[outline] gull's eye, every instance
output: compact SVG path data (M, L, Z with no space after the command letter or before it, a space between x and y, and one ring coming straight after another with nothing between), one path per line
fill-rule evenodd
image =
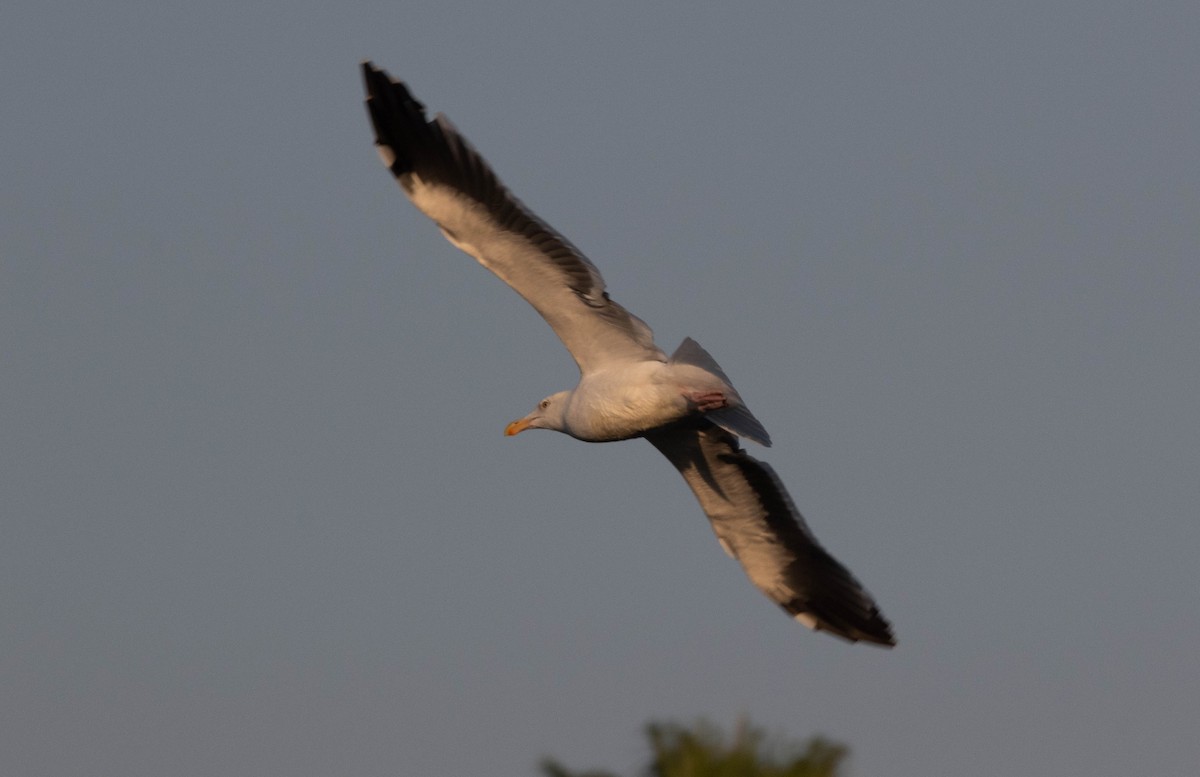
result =
M539 404L539 409L544 410L548 408L550 404L550 400L548 398L540 401Z

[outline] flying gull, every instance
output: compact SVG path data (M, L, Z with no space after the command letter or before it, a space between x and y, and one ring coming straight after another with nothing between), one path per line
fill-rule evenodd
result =
M504 432L511 436L527 429L551 429L591 443L644 437L678 469L702 506L723 549L741 564L752 583L798 622L844 639L893 646L895 642L890 625L861 584L817 542L772 468L741 450L739 436L768 447L772 441L713 358L690 337L669 357L655 345L650 327L609 297L599 271L581 251L525 207L502 183L485 160L442 114L427 122L423 107L402 84L367 61L362 67L377 151L413 204L435 221L448 240L505 281L545 319L576 361L581 374L578 386L543 398L531 413L509 424Z

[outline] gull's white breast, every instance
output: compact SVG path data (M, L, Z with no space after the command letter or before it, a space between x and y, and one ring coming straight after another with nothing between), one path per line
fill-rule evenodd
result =
M584 375L572 394L564 416L567 433L579 439L596 442L628 439L680 419L690 410L672 365L657 360L621 364Z

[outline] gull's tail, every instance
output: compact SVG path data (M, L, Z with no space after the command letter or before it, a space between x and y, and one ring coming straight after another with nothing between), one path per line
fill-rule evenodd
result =
M688 364L700 368L720 378L733 392L733 402L726 407L706 412L704 416L717 425L729 432L767 447L771 446L770 436L761 423L748 409L737 393L728 377L712 356L695 341L688 336L670 358L671 363Z

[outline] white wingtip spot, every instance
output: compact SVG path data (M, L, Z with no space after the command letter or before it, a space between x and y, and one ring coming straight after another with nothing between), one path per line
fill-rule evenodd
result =
M794 615L794 620L815 631L818 630L818 621L809 612L802 612Z
M377 152L386 167L390 169L396 160L396 155L390 146L381 144L377 144L376 147Z
M733 551L730 545L722 538L718 537L718 542L720 546L727 555L731 558L736 559L736 556Z

